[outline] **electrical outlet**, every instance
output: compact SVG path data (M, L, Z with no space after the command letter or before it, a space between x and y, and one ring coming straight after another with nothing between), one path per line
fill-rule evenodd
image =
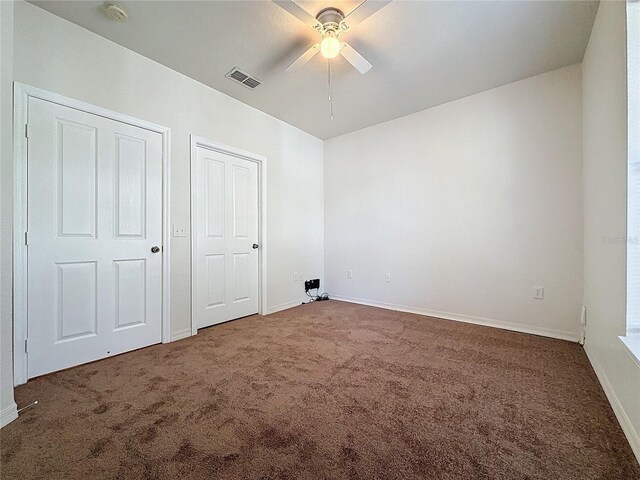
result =
M353 271L349 269L346 274L347 279L352 279L353 277Z
M293 275L293 280L296 281L302 281L303 277L302 273L296 272L294 272Z
M391 274L389 273L385 273L385 282L387 283L391 283Z
M183 225L174 224L173 227L173 236L176 237L186 237L186 233L185 228Z
M533 289L533 297L534 299L543 300L544 298L544 287L542 286L534 286Z

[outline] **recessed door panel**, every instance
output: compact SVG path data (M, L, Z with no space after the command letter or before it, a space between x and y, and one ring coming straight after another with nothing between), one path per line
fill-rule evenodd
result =
M73 340L90 335L97 335L97 262L78 262L74 263L57 264L57 295L58 299L57 312L57 335L56 342Z
M233 193L233 226L234 238L241 239L245 239L249 237L250 213L250 179L249 168L237 165L233 165L232 187Z
M206 228L207 236L211 238L223 238L225 227L225 163L218 160L207 158L206 161L207 174L206 193Z
M207 290L207 308L215 307L223 305L225 302L224 298L225 294L225 258L224 254L211 254L206 256Z
M115 275L115 313L116 317L115 328L117 329L145 324L146 320L147 281L146 280L146 259L133 259L127 260L114 261Z
M250 277L250 261L248 253L238 253L233 255L234 275L234 302L243 301L248 300L251 292Z
M146 182L146 140L128 137L116 134L115 138L116 146L116 174L115 178L116 184L116 212L115 216L116 222L116 237L144 237L146 204L145 186Z
M28 170L28 309L28 374L29 378L160 342L162 337L162 252L152 253L152 246L162 246L162 134L54 103L30 97L28 108L29 136L27 140Z
M58 138L57 152L58 188L57 202L58 208L58 230L60 236L95 237L96 233L97 153L97 129L93 126L56 118Z

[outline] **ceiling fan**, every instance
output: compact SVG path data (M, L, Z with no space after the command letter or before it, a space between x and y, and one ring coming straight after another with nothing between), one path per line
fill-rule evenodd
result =
M368 61L347 43L340 41L340 35L372 15L390 2L392 0L365 0L346 16L340 9L332 7L321 9L315 17L304 9L294 0L272 0L279 6L320 33L322 41L313 45L285 69L289 72L297 70L303 66L319 52L326 58L330 60L340 54L362 74L366 73L373 67Z

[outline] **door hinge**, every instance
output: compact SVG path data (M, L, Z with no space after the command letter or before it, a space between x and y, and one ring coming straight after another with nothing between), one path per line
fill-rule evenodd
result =
M27 247L29 243L28 242L28 232L24 232L26 233L24 235L25 244Z
M28 353L28 338L25 338L24 343L24 349L25 353Z
M28 138L29 138L29 124L25 124L25 137Z

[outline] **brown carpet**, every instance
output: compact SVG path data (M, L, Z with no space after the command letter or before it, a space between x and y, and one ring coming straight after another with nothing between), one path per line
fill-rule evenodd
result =
M324 479L639 479L640 469L582 349L578 344L518 333L332 301L302 306L266 317L254 316L203 330L194 338L148 348L36 379L16 389L18 406L40 401L1 431L1 475L3 479L144 479L281 478Z

